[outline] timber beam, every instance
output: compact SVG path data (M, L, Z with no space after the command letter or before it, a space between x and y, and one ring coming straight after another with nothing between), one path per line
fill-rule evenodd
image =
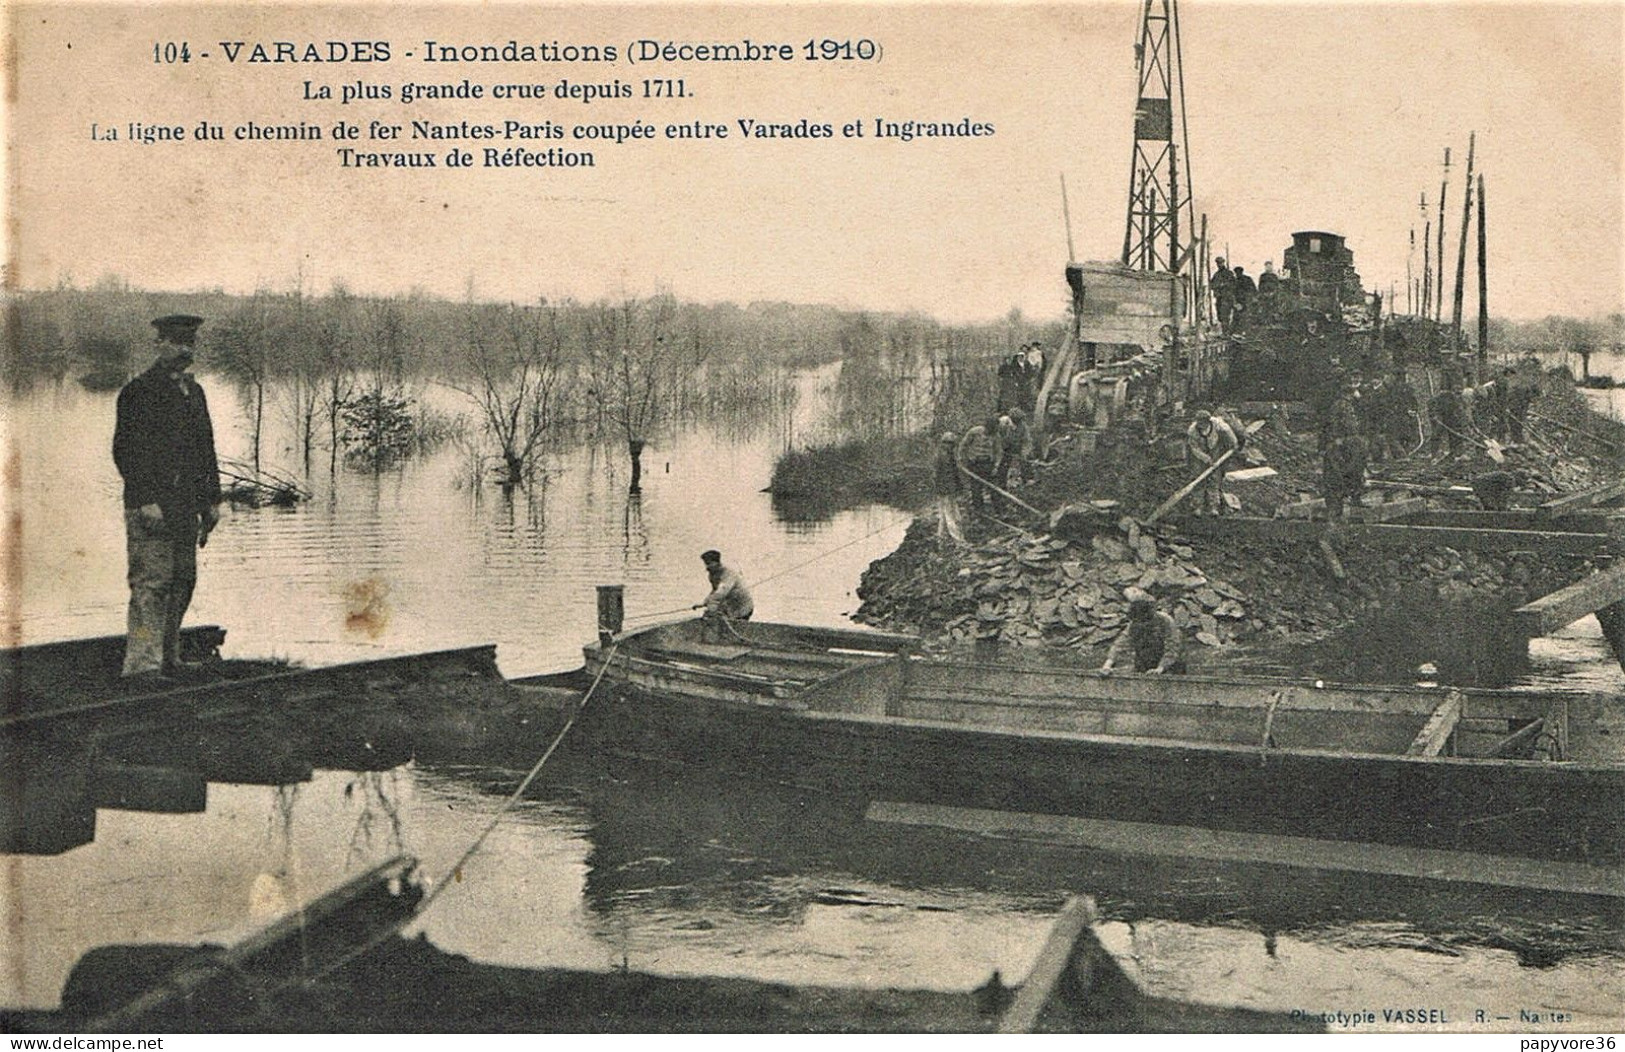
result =
M1540 505L1538 510L1549 515L1560 514L1585 508L1595 507L1625 498L1625 477L1615 481L1555 498Z
M1447 697L1434 711L1407 750L1407 756L1433 757L1440 755L1445 745L1461 719L1464 702L1463 695L1458 691L1451 691Z
M1593 573L1577 582L1518 608L1514 614L1515 623L1529 637L1545 636L1587 615L1625 599L1625 559L1608 568Z
M1410 525L1441 526L1486 529L1506 529L1596 533L1603 533L1620 527L1622 519L1604 512L1594 511L1553 515L1533 509L1514 509L1499 511L1442 509L1424 507L1403 516L1403 523Z
M1039 1029L1041 1018L1052 1011L1073 1019L1133 1012L1144 996L1137 985L1124 971L1094 933L1097 911L1092 897L1070 898L1052 928L1027 977L1000 1020L997 1031L1002 1034L1032 1033Z
M1334 525L1300 520L1232 516L1184 519L1179 527L1187 536L1219 539L1314 544L1330 534L1341 542L1385 548L1449 548L1487 552L1529 551L1552 555L1604 555L1613 549L1613 535L1609 532L1503 529L1414 525L1407 523L1347 523Z
M1420 497L1406 497L1383 503L1347 508L1351 520L1369 523L1401 521L1411 522L1419 514L1427 510L1427 501ZM1326 502L1323 497L1281 506L1279 513L1281 517L1289 519L1324 519L1326 512Z

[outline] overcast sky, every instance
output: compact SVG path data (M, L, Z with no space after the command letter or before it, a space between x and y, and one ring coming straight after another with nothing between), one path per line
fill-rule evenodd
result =
M116 274L149 289L292 289L298 275L316 292L340 280L361 293L411 291L499 298L620 295L666 288L696 301L774 299L925 312L953 321L993 318L1013 307L1051 317L1065 304L1059 174L1067 174L1078 257L1109 260L1121 250L1129 161L1138 1L1065 5L569 6L18 5L11 165L15 220L11 257L24 288ZM1622 310L1622 59L1625 31L1620 4L1247 5L1189 0L1181 10L1194 186L1217 245L1255 273L1303 228L1345 233L1368 288L1404 282L1409 228L1421 235L1418 193L1436 207L1442 147L1454 148L1446 242L1453 276L1467 136L1474 129L1487 188L1492 313L1523 317ZM91 142L90 125L223 123L312 121L327 130L337 119L631 123L722 122L735 129L728 142L595 145L595 170L358 171L339 168L333 141L284 144ZM631 39L730 41L804 42L811 36L878 41L879 62L774 64L424 64L422 42L626 44ZM644 77L683 77L690 99L307 103L302 85L454 83L466 77L477 83L640 83ZM365 65L226 64L219 41L390 41L392 61ZM992 123L995 135L972 140L874 141L874 118ZM802 119L833 123L837 139L780 143L741 140L734 121ZM192 63L154 63L153 44L188 41ZM449 143L362 143L356 149L447 150ZM841 124L864 120L864 140L839 139Z

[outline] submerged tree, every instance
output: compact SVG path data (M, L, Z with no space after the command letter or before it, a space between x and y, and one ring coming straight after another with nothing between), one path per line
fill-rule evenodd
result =
M628 298L618 305L599 305L587 321L588 354L587 361L593 384L591 394L598 399L600 411L626 441L632 468L629 493L641 493L641 455L649 437L669 413L685 382L703 367L708 348L691 339L678 339L672 331L677 302L667 294L644 301Z
M502 462L501 484L506 491L528 479L542 440L558 421L561 407L565 404L568 381L558 310L552 306L526 307L512 305L469 308L463 350L464 364L471 377L466 383L450 384L477 405L485 434L496 442Z
M274 365L280 315L272 307L270 293L256 292L253 296L242 302L224 319L215 337L215 365L237 387L250 430L252 468L256 476L260 472L266 396Z

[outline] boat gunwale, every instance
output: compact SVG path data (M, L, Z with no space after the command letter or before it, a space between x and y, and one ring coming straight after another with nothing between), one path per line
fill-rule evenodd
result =
M818 710L737 699L674 695L650 685L627 683L632 689L657 696L675 704L696 703L727 706L741 712L767 710L804 720L823 721L842 726L881 729L893 728L991 736L1013 740L1038 740L1189 753L1209 753L1252 758L1267 764L1270 758L1287 757L1357 761L1401 762L1410 765L1523 770L1547 772L1536 777L1554 777L1586 774L1625 774L1625 762L1522 760L1513 758L1432 756L1361 752L1297 746L1272 747L1184 739L1105 734L1038 728L1014 728L967 724L912 717Z
M117 713L123 709L195 701L222 691L241 691L319 675L340 675L361 671L384 669L391 665L486 656L495 661L496 643L485 643L464 647L387 656L323 666L292 668L235 679L219 679L193 684L181 684L171 688L143 693L115 695L79 705L0 715L0 733L53 720L70 720L94 718L109 712Z
M1367 684L1250 674L1231 675L1180 674L1178 682L1200 685L1270 689L1294 688L1319 693L1379 694L1437 700L1415 715L1424 716L1453 692L1460 692L1469 703L1476 699L1505 699L1566 701L1586 698L1594 692L1571 686L1535 689L1515 687L1468 687L1448 685L1427 686L1416 684ZM899 644L893 648L875 647L874 653L907 658L906 668L922 665L1009 675L1073 677L1092 681L1105 679L1100 670L1062 665L1040 667L917 653L902 644L920 644L917 636L852 629L799 626L781 622L757 622L775 629L852 636ZM696 623L695 617L670 620L613 635L612 645L637 650L637 641L657 630ZM596 641L582 648L589 659L604 649ZM807 647L810 651L827 652L832 648ZM659 658L643 656L644 661L659 662ZM767 649L775 645L764 642L757 644ZM752 646L748 638L741 645Z

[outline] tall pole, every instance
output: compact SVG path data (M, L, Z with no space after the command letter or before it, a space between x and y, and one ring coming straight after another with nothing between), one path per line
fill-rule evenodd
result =
M1413 278L1413 267L1415 243L1414 225L1409 232L1409 245L1407 259L1407 315L1414 315Z
M1425 223L1423 242L1424 252L1424 262L1422 283L1421 316L1425 318L1431 317L1433 298L1433 280L1431 223L1431 219Z
M1469 228L1472 212L1474 155L1474 141L1476 134L1471 132L1464 193L1464 203L1453 299L1452 325L1454 330L1454 345L1459 349L1464 341L1462 326L1465 266Z
M1208 321L1207 298L1207 283L1209 275L1208 217L1204 212L1201 217L1199 250L1195 270L1197 288L1194 318L1198 324L1204 324Z
M1177 156L1178 148L1176 144L1170 143L1168 148L1169 166L1169 195L1171 206L1168 225L1169 232L1168 273L1177 275L1183 271L1179 239L1179 173Z
M1485 225L1485 195L1483 174L1478 175L1477 221L1478 307L1478 356L1481 373L1487 362L1488 338L1487 290L1486 238Z
M1065 176L1063 171L1060 175L1061 190L1068 254L1068 262L1076 262L1076 257Z
M1437 248L1435 256L1434 305L1434 322L1442 322L1443 266L1445 211L1449 171L1451 164L1449 146L1444 149L1444 174L1442 178L1438 212L1437 231Z

